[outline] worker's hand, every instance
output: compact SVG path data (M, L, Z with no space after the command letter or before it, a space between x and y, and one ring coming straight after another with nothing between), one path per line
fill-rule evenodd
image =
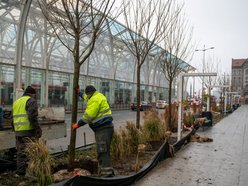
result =
M79 97L83 99L84 91L80 91L79 93Z
M74 130L78 128L79 128L78 123L74 123L73 122L72 127Z

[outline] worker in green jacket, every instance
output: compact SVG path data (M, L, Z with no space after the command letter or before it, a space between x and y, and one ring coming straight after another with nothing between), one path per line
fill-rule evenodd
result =
M73 129L76 129L88 123L90 127L94 132L96 141L97 149L97 153L100 170L100 174L105 177L114 176L114 172L111 164L110 147L114 129L112 121L113 121L112 113L110 109L109 105L105 96L96 90L94 86L88 85L85 90L84 98L86 102L86 109L82 117L77 123L73 124Z
M24 176L26 173L27 164L28 160L26 155L25 153L25 149L27 145L27 138L34 140L35 140L41 137L42 133L41 129L38 122L38 107L36 99L35 100L36 93L35 89L30 86L28 86L25 90L23 96L15 101L13 104L13 125L15 133L16 140L17 158L17 169L16 173L19 175Z

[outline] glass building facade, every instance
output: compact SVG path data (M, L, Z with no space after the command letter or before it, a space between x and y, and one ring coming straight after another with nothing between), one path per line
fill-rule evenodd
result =
M20 24L23 24L21 18L21 1L1 1L0 4L0 104L4 106L11 106L15 98L14 93L16 88L18 64L17 52L22 46L21 71L21 88L31 85L37 90L37 98L40 107L47 106L65 106L66 110L70 110L72 101L73 65L74 67L73 59L70 52L63 46L53 33L49 30L49 26L42 15L40 10L35 5L35 0L33 0L27 15L27 20L23 38L23 45L17 45ZM112 108L120 109L121 108L129 108L129 104L136 98L136 67L135 60L131 54L117 38L120 32L124 33L126 28L122 25L115 21L108 19L105 24L110 28L97 39L94 51L87 61L81 67L79 85L82 91L86 85L91 84L95 86L99 91L106 95ZM168 100L168 84L154 55L149 55L141 70L141 99L153 102L158 99ZM79 108L83 107L80 99ZM185 69L190 67L186 62Z

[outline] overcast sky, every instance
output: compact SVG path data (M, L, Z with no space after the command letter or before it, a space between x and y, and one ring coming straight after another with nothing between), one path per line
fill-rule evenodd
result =
M221 71L222 73L227 72L231 73L231 62L232 58L248 58L248 17L247 12L248 4L248 0L185 0L185 11L190 23L194 29L193 39L196 44L197 49L203 49L204 44L208 48L213 46L215 49L206 51L205 56L206 61L212 61L215 63L220 63ZM194 56L192 60L191 64L196 67L202 68L203 52L195 52Z
M218 64L218 75L229 74L230 76L231 70L231 64L232 58L236 59L243 58L248 58L248 17L247 12L248 4L248 0L179 0L185 2L184 11L189 22L189 25L193 27L193 43L195 44L195 48L202 50L205 44L205 48L215 47L213 50L207 50L205 53L205 59L206 63L214 64ZM198 69L202 73L203 56L203 52L195 52L191 61L185 61ZM195 88L200 88L200 80L196 80L196 87L198 83L198 87Z
M206 62L209 61L215 63L220 63L222 73L227 72L231 73L231 62L232 58L248 58L248 17L247 13L248 7L248 0L177 0L180 2L185 2L184 11L186 15L186 19L188 19L189 23L193 28L193 39L196 49L203 49L204 44L206 48L215 47L215 49L207 51L205 56ZM197 68L202 69L203 53L201 52L195 52L192 61L186 61ZM119 7L122 0L116 0L117 7L118 5Z
M247 14L248 0L184 0L185 4L184 10L188 18L190 25L194 28L193 38L197 49L202 49L205 44L205 48L216 47L212 50L207 50L205 53L205 61L211 64L214 63L218 63L218 75L231 74L231 64L232 58L236 59L241 58L248 58L248 16ZM195 52L192 59L189 63L193 66L202 71L203 57L203 52ZM195 91L197 92L201 88L201 84L199 78L195 84Z

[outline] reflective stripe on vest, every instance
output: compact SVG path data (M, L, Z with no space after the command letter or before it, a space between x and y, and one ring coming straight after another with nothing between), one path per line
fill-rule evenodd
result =
M102 119L106 117L112 116L111 115L112 113L110 109L109 105L105 96L97 91L88 99L87 97L86 100L85 100L87 103L86 109L82 117L83 121L90 124L93 124Z
M95 123L100 120L104 118L112 116L111 114L107 114L109 115L105 115L92 121L92 123Z
M25 108L26 107L26 103L30 97L31 96L24 96L20 98L13 103L13 122L15 131L19 131L32 130L33 128L30 124L28 117L27 112Z
M97 119L94 120L94 118L92 118L88 115L85 113L84 113L83 117L88 118L86 119L92 123L94 123L107 116L110 116L112 114L107 115L103 115L105 116L102 115L110 111L109 107L108 109L106 109L102 111L99 112L97 116Z

